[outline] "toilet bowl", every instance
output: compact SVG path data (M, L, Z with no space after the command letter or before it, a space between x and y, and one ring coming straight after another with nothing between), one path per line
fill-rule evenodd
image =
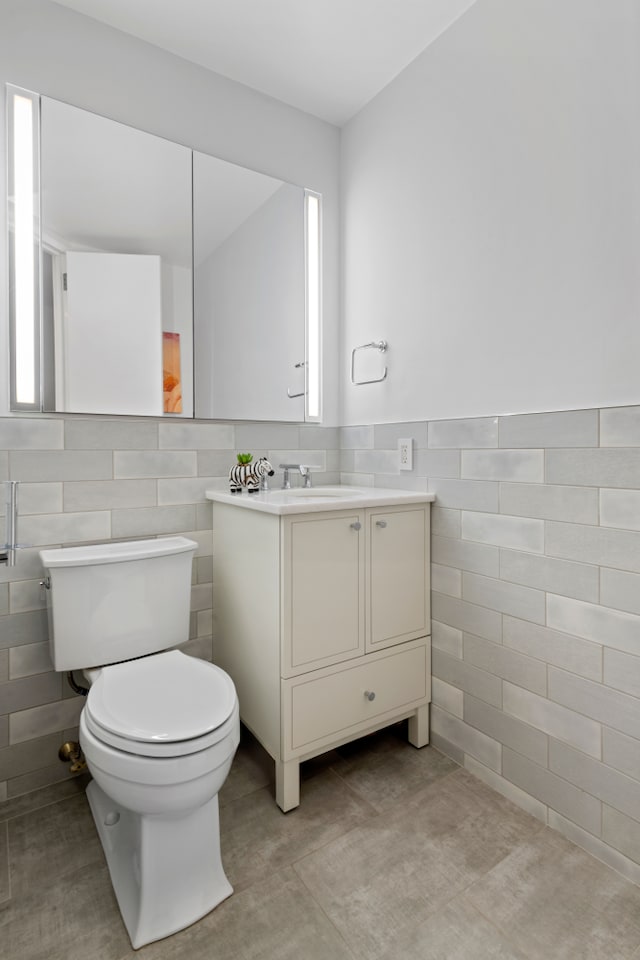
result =
M221 862L217 795L228 774L239 740L239 707L232 679L215 665L166 647L187 639L191 558L196 545L183 537L160 540L41 551L41 559L51 578L48 602L52 656L57 669L84 669L90 688L80 719L80 741L92 778L87 795L125 926L135 949L181 930L206 914L232 893ZM86 612L97 605L102 610L96 623L85 623ZM134 659L108 660L113 651L133 653ZM92 667L97 650L104 655L104 666ZM81 596L76 592L74 571L79 572Z

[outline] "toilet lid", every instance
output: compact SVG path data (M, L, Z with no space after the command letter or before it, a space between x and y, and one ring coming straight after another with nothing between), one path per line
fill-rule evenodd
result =
M174 650L103 668L89 692L86 708L95 723L105 730L123 739L140 743L173 743L202 737L219 727L232 715L236 701L236 692L230 677L215 665Z

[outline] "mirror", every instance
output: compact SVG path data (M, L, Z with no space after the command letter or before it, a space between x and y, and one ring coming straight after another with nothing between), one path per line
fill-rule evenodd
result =
M9 87L9 205L12 410L287 421L319 420L319 195L62 103ZM31 208L22 219L28 228L19 229L19 171L27 168L17 157L18 128L14 122L23 103L30 107L31 136L28 142ZM27 388L19 388L20 368L33 367ZM32 256L31 273L20 268L22 249ZM31 299L18 296L27 274L32 288ZM37 163L38 109L40 113L40 168ZM39 174L41 221L37 222ZM309 271L309 250L317 265Z
M305 360L304 314L305 310L304 260L304 192L301 188L203 154L193 153L194 202L194 319L196 387L195 416L235 419L304 420Z
M191 152L187 148L43 96L41 100L41 237L43 273L44 410L84 413L193 416L192 270L191 209Z

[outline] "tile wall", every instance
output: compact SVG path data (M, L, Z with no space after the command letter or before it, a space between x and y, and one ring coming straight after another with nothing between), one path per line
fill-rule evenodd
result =
M636 882L640 882L640 407L503 417L334 428L280 424L243 424L90 418L0 418L0 479L19 479L20 487L20 540L33 546L20 552L16 568L0 567L0 801L67 777L69 769L57 760L58 746L75 735L81 702L51 668L37 550L44 545L181 533L198 540L192 590L191 651L206 658L212 655L213 609L211 511L203 493L208 486L223 485L236 450L268 455L273 463L299 458L318 465L317 480L425 489L438 496L433 509L433 742L483 780ZM397 438L414 437L414 471L397 472Z
M429 490L438 496L432 513L433 743L484 781L628 877L640 883L640 407L462 420L408 423L342 428L342 481ZM414 437L414 471L397 473L397 438Z
M320 468L315 472L318 482L338 481L338 430L310 425L193 422L91 418L14 418L0 418L0 480L19 479L19 542L31 545L19 553L16 567L0 566L0 802L68 777L68 766L57 759L58 748L65 739L77 739L77 724L82 702L67 685L65 675L53 672L49 657L44 592L38 583L43 574L37 551L44 546L183 533L199 543L193 569L189 651L211 660L213 615L211 506L204 495L208 486L226 486L226 475L238 451L267 455L274 464L301 459ZM4 541L4 519L0 516L0 540ZM0 496L0 514L4 514L4 497Z

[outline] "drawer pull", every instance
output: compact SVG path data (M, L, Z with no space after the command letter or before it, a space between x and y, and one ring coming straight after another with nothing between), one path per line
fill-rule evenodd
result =
M351 528L357 531L361 530L361 523L358 521L355 522L350 524Z
M365 691L364 693L364 697L370 702L374 700L376 695L375 692L371 691Z
M383 520L380 520L376 521L376 526L380 528L386 528L387 524L387 522Z

